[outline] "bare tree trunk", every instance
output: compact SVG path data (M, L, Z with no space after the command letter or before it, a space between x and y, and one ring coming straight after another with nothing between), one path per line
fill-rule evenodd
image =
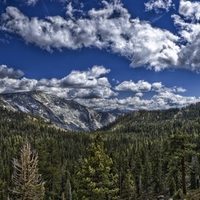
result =
M182 178L182 187L183 193L185 196L187 192L186 189L186 179L185 175L186 177L185 172L185 159L183 156L181 159L181 164Z
M14 167L12 178L14 188L11 190L16 199L27 200L33 199L31 200L42 200L44 196L44 182L42 182L41 177L41 176L38 172L38 166L37 168L38 162L38 155L36 151L32 151L31 148L30 144L26 141L21 150L21 152L20 159L13 159L13 169Z
M181 157L181 166L182 180L182 187L183 193L185 196L187 192L186 189L186 180L185 165L185 159L184 155ZM182 144L181 147L183 154L184 154L185 148L184 144Z
M69 181L69 200L72 200L72 194L71 183Z

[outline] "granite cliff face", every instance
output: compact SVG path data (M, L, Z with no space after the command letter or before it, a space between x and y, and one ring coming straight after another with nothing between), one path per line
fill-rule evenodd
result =
M95 130L107 125L115 120L117 118L113 115L108 113L100 112L94 110L87 107L81 105L73 100L68 100L52 95L40 92L41 91L35 91L31 92L14 93L6 94L0 94L0 105L8 109L18 111L29 113L39 117L41 117L49 121L57 126L68 130L79 131L90 131Z

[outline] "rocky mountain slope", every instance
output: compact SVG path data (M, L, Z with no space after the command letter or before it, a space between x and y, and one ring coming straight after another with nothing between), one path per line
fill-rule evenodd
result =
M36 116L41 117L61 128L69 130L80 131L88 131L95 130L107 125L115 120L117 118L113 115L108 113L100 112L91 109L81 105L73 100L67 100L56 96L43 93L39 91L35 91L31 92L27 92L6 94L0 94L0 106L4 107L10 110L20 111L32 114Z

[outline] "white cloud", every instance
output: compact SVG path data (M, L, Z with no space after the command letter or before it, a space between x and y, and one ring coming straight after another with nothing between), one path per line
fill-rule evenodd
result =
M181 0L179 10L180 16L178 15L173 15L175 25L176 25L179 30L179 33L183 42L186 44L182 46L180 51L178 54L178 66L180 66L191 70L195 70L199 71L200 69L200 56L199 58L200 52L200 25L198 19L199 21L200 13L199 15L200 7L200 3L198 2L193 2L182 0Z
M193 103L195 103L200 102L200 98L190 97L186 97L176 94L172 93L174 92L163 91L162 93L159 93L155 95L150 99L148 100L142 99L138 96L134 97L128 97L124 99L112 98L114 99L77 99L78 102L82 104L90 107L91 106L96 109L101 110L107 111L117 109L121 110L132 111L141 109L150 110L167 109L180 107L184 107Z
M59 96L70 99L83 98L89 99L92 98L110 98L111 96L115 96L118 94L112 90L109 82L107 78L108 77L104 77L96 78L100 76L99 75L100 71L103 75L105 73L106 69L104 71L102 70L99 70L99 73L93 73L94 69L98 69L98 67L94 66L93 68L88 70L89 71L73 71L67 76L60 80L55 79L54 81L50 80L40 80L37 88L41 90L49 93L53 93L56 87L56 94ZM99 69L103 68L101 67L103 66L99 66Z
M66 14L71 18L73 18L73 10L74 10L72 6L72 3L71 2L68 4L66 10L67 8Z
M151 90L151 84L145 81L141 80L136 83L135 84L132 80L130 81L125 81L121 83L117 86L114 88L118 91L126 91L141 92L147 92Z
M44 78L40 80L30 79L25 78L19 79L24 73L19 70L14 70L4 65L0 67L0 93L22 92L26 91L39 90L49 93L59 95L57 96L63 97L68 99L81 98L87 98L85 99L94 98L109 98L113 96L117 96L119 94L112 90L111 86L107 78L108 77L101 77L111 71L101 66L95 66L90 69L86 71L73 71L67 76L61 79L54 78L49 80Z
M155 96L154 95L152 99L154 103L154 107L155 105L159 108L164 107L166 109L173 107L183 107L193 103L199 102L200 100L199 98L191 97L185 97L178 94L174 94L173 92L165 91L164 91Z
M164 87L161 82L155 82L157 83L153 83L152 86L152 90L155 91L159 91Z
M39 0L24 0L25 3L30 6L34 6Z
M0 78L6 78L4 77L12 78L16 79L21 77L25 74L20 70L15 70L12 68L10 68L5 65L0 65Z
M93 88L99 86L103 87L101 86L111 87L109 81L108 83L108 79L106 77L100 78L99 77L104 74L106 74L110 72L110 70L105 68L102 66L93 66L92 69L87 70L89 71L73 71L67 76L61 80L61 85L64 87L70 87L89 88Z
M145 3L146 12L147 11L155 10L157 13L161 11L159 10L164 10L169 11L169 9L173 6L172 1L173 0L150 0L149 2Z
M90 85L86 82L88 81L85 73L83 72L76 71L72 71L67 77L63 78L61 82L64 87L70 87L70 86L74 87L78 87L88 85L86 86ZM89 80L91 87L92 87L91 83L94 81L90 80Z
M78 18L75 20L71 18L66 19L59 16L47 17L44 21L37 18L32 18L30 19L14 7L7 7L6 11L2 16L2 22L1 29L13 33L20 35L27 43L33 43L42 48L50 51L54 48L62 49L60 48L78 49L84 47L93 47L101 49L106 49L112 52L120 54L131 60L130 61L132 67L138 67L147 64L151 68L153 68L157 71L173 66L177 66L178 54L180 51L180 47L176 44L180 37L174 35L168 31L153 27L147 22L141 21L138 19L131 19L131 17L127 10L117 1L110 3L103 1L104 7L98 10L92 9L88 12L88 16L85 18ZM68 15L72 15L73 8L68 5Z
M137 86L138 84L138 88L140 92L147 92L151 90L151 84L148 83L148 82L141 80L139 82L138 80Z
M134 95L137 97L142 97L143 95L143 93L139 92Z
M173 86L175 87L169 88L165 87L161 82L150 83L143 80L140 80L136 83L131 80L129 81L125 81L121 83L115 87L115 90L120 91L128 91L137 92L136 96L143 96L141 95L144 91L145 92L153 91L158 93L165 92L182 93L186 92L186 89L185 89L181 87Z
M38 82L38 86L54 87L59 87L60 86L60 82L62 82L58 79L54 78L49 80L44 78L39 81Z
M150 83L143 80L141 80L136 83L132 81L125 81L120 84L114 88L118 91L131 91L136 92L134 99L134 101L136 101L136 103L134 102L132 106L131 101L126 100L130 98L122 99L117 103L121 105L127 105L128 109L132 109L136 110L141 108L142 109L167 109L173 107L180 107L185 106L192 103L195 103L200 100L194 97L185 97L175 93L182 93L187 92L185 88L175 86L171 88L166 87L160 82ZM140 99L143 95L143 92L149 92L151 91L156 93L150 100Z
M186 89L181 87L177 87L176 89L178 91L176 92L183 93L187 91Z
M115 87L115 90L122 91L132 91L137 92L138 90L138 88L137 88L135 83L132 81L125 81L119 84L119 85Z
M15 7L7 7L6 11L1 18L1 25L0 29L9 32L20 35L27 43L33 43L41 48L51 51L55 48L59 49L66 48L75 50L85 47L90 47L109 50L107 51L119 54L130 60L132 67L146 66L157 71L172 67L179 68L185 68L191 70L200 70L200 26L199 22L200 14L200 2L192 2L185 0L180 0L179 15L173 15L174 22L179 31L179 35L175 35L166 30L153 27L147 22L136 19L132 19L127 9L118 1L110 3L103 1L104 6L99 9L93 9L89 10L86 17L74 18L73 14L75 10L70 2L67 7L67 14L68 18L64 18L59 16L49 17L43 20L36 18L29 18L22 13ZM169 9L172 5L172 1L168 0L147 1L146 6L150 8L156 8Z
M193 2L185 0L180 0L179 13L180 14L188 19L196 20L200 20L200 2Z
M111 86L107 78L105 77L100 78L98 80L98 84L100 87L103 86L110 88Z
M2 79L0 79L0 85L1 85L0 89L0 93L8 93L19 92L35 90L36 89L37 81L38 80L24 78L20 79L15 79L6 77Z
M132 81L123 82L116 87L118 91L122 91L127 90L135 92L135 97L129 97L122 99L118 99L117 97L119 93L114 92L107 78L108 77L101 77L111 71L101 66L95 66L85 71L73 71L66 77L72 77L69 82L71 83L70 87L67 87L67 85L63 85L63 79L44 79L38 80L32 79L28 79L24 77L20 79L20 78L23 73L24 72L16 73L18 71L4 66L8 75L0 77L0 93L24 92L26 91L39 90L47 93L52 94L68 99L74 99L85 106L92 107L99 110L104 111L117 109L131 111L141 109L146 109L150 110L155 109L166 109L174 107L180 107L188 105L200 101L200 98L190 97L185 97L175 93L185 92L186 90L184 88L175 86L171 88L165 87L161 82L149 83L143 80L141 80L136 83ZM143 95L143 92L150 92L150 90L157 93L148 100L142 99ZM84 74L84 80L86 81L81 82L77 77ZM89 87L82 87L86 84L91 86ZM88 80L93 82L87 83ZM75 72L75 76L74 78L74 73Z

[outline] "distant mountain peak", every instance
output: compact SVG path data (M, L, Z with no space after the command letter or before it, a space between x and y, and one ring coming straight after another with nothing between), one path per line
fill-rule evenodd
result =
M80 104L73 100L68 100L49 94L37 90L33 90L35 91L15 93L3 94L0 95L0 106L2 106L12 110L24 112L32 114L43 118L49 121L57 126L68 130L81 131L90 131L95 130L107 125L115 120L117 118L113 115L108 113L100 112L94 110L86 107Z

